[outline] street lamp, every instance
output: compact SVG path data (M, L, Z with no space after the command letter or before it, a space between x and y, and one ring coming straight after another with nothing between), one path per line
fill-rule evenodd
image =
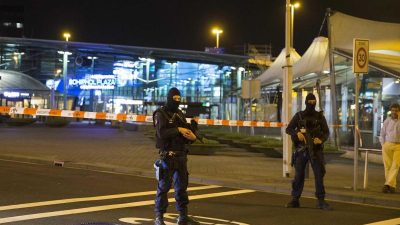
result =
M292 67L293 63L290 55L292 51L293 45L293 28L294 8L298 8L300 5L299 3L291 4L290 0L286 0L285 28L285 45L286 65L283 66L283 77L282 81L283 85L282 96L283 101L282 108L282 121L283 125L282 129L283 143L283 177L289 177L291 172L291 168L290 164L292 155L292 143L288 135L285 134L286 127L291 119L292 115L292 87L293 71Z
M90 91L90 103L91 111L94 111L96 107L95 108L94 91L92 88ZM95 56L88 56L87 58L91 60L92 61L91 66L91 74L94 75L94 60L99 58Z
M290 4L291 12L291 19L290 23L291 21L290 27L291 31L290 29L291 43L291 47L293 48L294 32L293 33L294 21L294 11L295 7L296 9L300 7L300 3L296 2L298 3Z
M62 34L66 41L65 47L65 51L62 52L63 56L63 78L64 88L63 105L63 109L67 109L67 69L68 55L73 54L68 52L67 51L67 42L68 42L70 37L71 37L70 33L66 32Z
M212 31L212 33L216 35L216 48L219 48L219 35L223 33L223 30L222 30L218 28L214 28Z
M63 32L63 36L66 40L66 42L68 42L70 37L71 37L70 33L66 32L64 34Z
M52 80L51 85L50 102L50 107L51 109L55 108L55 87L56 79L62 71L61 69L57 69L55 72L53 82Z
M72 53L65 50L66 51L58 51L59 54L63 55L63 70L62 68L63 76L63 80L64 86L63 84L64 91L63 102L64 104L63 109L66 109L67 95L67 78L68 60L68 55L71 55Z

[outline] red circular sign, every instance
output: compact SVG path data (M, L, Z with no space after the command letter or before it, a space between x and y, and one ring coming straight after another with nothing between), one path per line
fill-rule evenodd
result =
M363 48L359 48L356 55L357 59L356 59L357 64L360 68L364 68L366 64L367 60L367 53L365 49Z

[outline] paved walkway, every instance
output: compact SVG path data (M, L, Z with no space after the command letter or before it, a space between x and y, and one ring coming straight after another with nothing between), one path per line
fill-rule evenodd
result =
M10 127L0 124L0 158L52 164L56 161L63 162L66 167L94 169L119 172L143 176L153 177L153 162L158 156L152 140L144 136L143 132L93 125L76 123L64 128L50 128L40 124L36 124L25 127ZM286 194L290 195L291 178L282 178L282 159L268 158L261 154L245 152L243 149L227 149L210 156L190 155L188 164L190 173L191 182L209 184L216 184L239 188L247 188ZM368 188L363 191L363 168L364 162L360 161L358 185L360 190L353 191L353 161L336 155L327 157L327 173L325 177L325 183L328 200L336 200L377 205L400 208L400 188L396 194L381 194L381 188L384 182L384 171L382 165L373 163L369 165ZM311 171L310 179L306 180L303 196L314 197L314 183Z

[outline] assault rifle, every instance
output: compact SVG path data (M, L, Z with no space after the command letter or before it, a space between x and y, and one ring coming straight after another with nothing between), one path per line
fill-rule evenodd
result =
M191 130L198 140L202 143L204 143L203 141L203 137L204 136L200 135L198 128L198 123L193 119L192 118L189 124L188 122L177 113L174 113L172 120L175 124L178 127L182 127Z
M306 142L304 148L305 146L311 158L314 154L314 138L318 136L318 135L321 131L321 126L318 122L318 124L314 121L312 122L316 123L311 126L312 128L309 127L306 120L303 119L300 113L300 121L299 121L301 129L299 130L305 129L305 132L302 132L302 133L305 137Z

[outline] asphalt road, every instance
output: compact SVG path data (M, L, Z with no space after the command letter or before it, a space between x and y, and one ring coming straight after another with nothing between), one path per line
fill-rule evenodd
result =
M1 179L0 192L0 224L31 225L66 225L91 224L118 224L122 225L131 224L152 224L154 201L154 192L156 185L156 180L128 175L66 168L46 165L31 164L8 161L0 161L0 175ZM289 196L248 190L241 190L224 187L191 184L189 193L191 200L188 212L204 224L212 224L229 225L233 224L244 225L248 224L261 225L283 225L287 224L304 225L366 224L374 222L399 218L393 222L384 224L400 224L400 210L336 202L330 202L334 209L330 211L323 211L315 208L315 199L301 199L302 208L296 209L288 209L283 206L290 198ZM167 217L167 224L175 224L176 211L172 202Z

